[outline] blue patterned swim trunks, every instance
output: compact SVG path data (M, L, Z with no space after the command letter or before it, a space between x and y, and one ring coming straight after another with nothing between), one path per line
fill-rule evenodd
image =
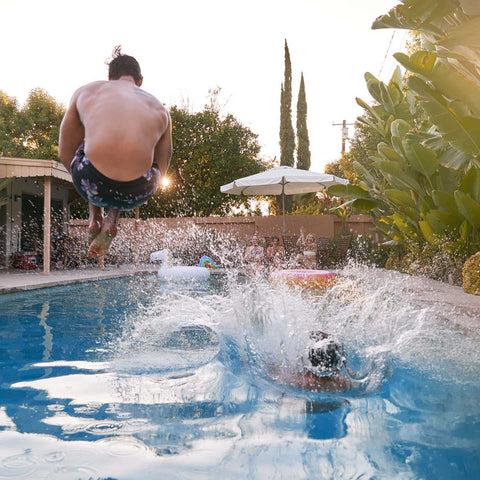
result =
M121 210L132 210L146 203L154 194L158 187L160 179L160 172L156 164L153 164L150 170L142 176L132 181L121 181L113 180L105 176L96 169L86 156L84 150L84 143L82 143L77 150L74 158L71 163L70 169L74 185L78 193L88 202L98 207L111 207Z

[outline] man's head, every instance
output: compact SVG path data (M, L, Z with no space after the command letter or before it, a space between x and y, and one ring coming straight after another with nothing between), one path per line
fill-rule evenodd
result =
M109 64L109 73L108 71L109 80L117 80L123 76L130 76L134 79L136 86L141 86L143 79L141 72L140 65L134 57L128 55L124 55L121 51L121 46L116 46L113 51L112 55L112 59Z
M310 334L310 338L313 342L309 345L308 352L308 357L312 366L317 374L324 375L337 373L341 369L345 359L342 345L336 342L329 337L329 335L321 331L312 331Z

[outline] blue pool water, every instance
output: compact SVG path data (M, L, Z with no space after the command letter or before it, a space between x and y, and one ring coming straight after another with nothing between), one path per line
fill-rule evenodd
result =
M273 287L261 279L215 278L205 285L165 285L152 278L121 279L0 296L0 478L65 479L351 479L480 479L480 357L479 344L450 328L446 311L416 306L413 291L422 287L421 279L411 280L406 291L404 276L362 268L350 268L332 290L321 296ZM320 328L329 332L344 343L350 367L362 376L347 393L307 392L275 381L268 369L297 365L305 357L308 332Z

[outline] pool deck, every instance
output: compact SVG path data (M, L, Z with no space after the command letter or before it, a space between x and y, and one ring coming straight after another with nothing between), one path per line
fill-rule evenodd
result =
M154 265L123 265L119 266L106 266L103 270L96 267L90 267L67 270L53 270L47 275L39 270L0 270L0 294L39 289L70 284L89 282L135 275L140 274L153 273L157 271L159 267Z
M159 269L158 265L146 264L136 265L106 266L103 270L96 267L79 268L70 270L54 270L47 276L41 271L0 270L0 294L39 289L70 284L89 282L136 275L154 273ZM475 340L480 341L480 296L465 293L461 287L454 286L426 278L422 278L423 291L416 290L411 292L415 297L415 303L422 308L427 308L434 305L437 312L439 304L444 316L454 327ZM212 270L213 274L222 274L225 269ZM406 289L408 292L408 282L406 282Z
M450 285L445 283L426 278L422 278L422 291L409 289L407 281L405 290L410 292L411 296L415 298L414 303L423 308L435 307L435 311L441 311L443 319L447 321L453 327L473 339L480 342L480 296L466 293L462 287Z

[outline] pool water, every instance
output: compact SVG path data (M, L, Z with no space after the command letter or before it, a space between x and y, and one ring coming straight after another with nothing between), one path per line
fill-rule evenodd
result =
M225 277L200 285L164 284L151 277L120 279L0 296L0 478L65 479L350 479L480 479L480 345L450 327L444 311L416 306L413 290L422 288L421 278L410 280L407 292L403 275L360 267L347 268L336 286L323 295L271 286L266 280ZM313 328L325 330L344 343L350 368L360 375L347 392L310 392L279 382L271 370L297 366L305 360L308 335Z

